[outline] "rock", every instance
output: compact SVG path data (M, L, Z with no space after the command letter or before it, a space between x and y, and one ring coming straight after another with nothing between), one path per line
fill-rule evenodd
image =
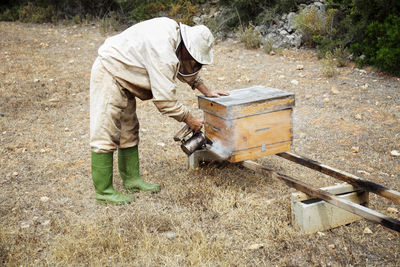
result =
M390 153L391 156L395 157L399 157L400 156L400 152L397 150L392 150Z
M26 222L22 222L21 224L21 228L25 229L30 227L30 225Z
M296 69L299 70L303 70L304 69L304 65L300 64L298 65L297 65Z
M44 149L40 149L40 153L45 153L47 151Z
M223 77L218 77L217 80L220 81L224 81L225 79L225 77L221 76Z
M323 101L324 103L328 103L329 102L329 98L324 98Z
M253 244L249 246L248 247L249 250L256 250L260 249L264 247L264 244L260 243L261 244Z
M158 142L157 145L163 147L165 147L166 144L162 142Z
M40 224L43 226L45 226L50 224L50 220L46 220Z
M298 85L300 83L296 80L291 80L291 83L295 85Z
M369 87L369 84L368 83L363 85L360 87L365 90Z
M324 12L325 10L325 5L323 3L319 2L315 2L314 5L315 6L320 10Z
M12 175L14 176L18 176L19 173L17 172L13 172Z
M360 114L356 114L354 117L356 118L354 119L361 120L362 120L362 116Z
M332 94L336 95L340 93L336 87L332 87L331 91L332 93Z
M177 233L171 231L166 233L166 237L171 240L176 238L177 237Z
M363 232L365 234L372 234L373 232L367 227L366 227Z
M370 175L370 173L366 171L362 170L357 170L357 174L358 173L366 175Z
M288 33L286 30L281 30L280 29L279 34L284 36L289 34Z
M335 245L333 244L331 244L327 246L331 249L334 249L335 247Z
M325 233L321 232L318 232L316 233L320 236L325 236Z
M196 16L194 16L193 19L194 24L199 25L197 24L201 24L201 18Z
M49 197L45 196L42 196L40 199L40 201L45 202L49 201Z
M297 16L297 14L293 12L290 12L287 17L288 22L289 26L289 27L294 29L296 25L294 21L294 20Z
M387 211L391 213L398 213L398 209L392 207L388 207L390 208L387 208Z
M353 153L358 153L359 151L359 147L352 147L351 150Z

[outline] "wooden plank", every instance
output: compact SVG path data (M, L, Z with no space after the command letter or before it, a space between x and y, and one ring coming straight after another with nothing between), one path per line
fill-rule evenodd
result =
M219 142L225 147L232 151L234 149L234 145L232 141L232 135L234 131L232 128L232 121L223 119L215 115L204 112L205 124L205 133L207 137L213 142Z
M227 116L227 110L226 106L224 106L218 103L216 103L207 98L200 98L199 96L198 100L198 104L200 109L206 112L210 113L219 117L226 118Z
M330 167L326 165L310 159L291 153L287 152L276 154L281 157L317 171L328 175L335 178L346 182L354 186L376 194L391 200L396 203L400 204L400 193L396 191L387 188L383 186L360 178L352 174Z
M236 151L268 145L292 140L292 127L291 118L292 110L288 109L271 113L261 114L234 120L226 120L209 113L205 113L205 132L207 137L214 142L218 140L226 147L232 151Z
M234 120L233 121L233 126L234 132L232 138L233 146L235 151L238 150L246 149L263 145L267 145L290 140L292 139L292 128L291 119L292 109L288 109L269 113L256 115Z
M254 87L231 90L229 96L222 96L218 98L213 98L202 96L198 96L199 108L204 111L225 119L235 119L243 117L285 109L292 108L295 103L294 94L292 93L269 87L261 86L254 86Z
M294 96L290 96L283 98L263 101L250 103L245 105L229 107L228 112L230 119L236 119L248 116L266 113L273 112L286 109L291 109L294 105Z
M289 186L307 194L314 197L322 199L329 203L373 222L378 223L390 229L400 232L400 221L382 214L363 206L341 198L322 190L311 186L303 182L296 179L283 174L278 173L274 171L264 167L256 162L250 161L245 161L241 163L243 166L256 172L272 178L276 178L284 182Z
M244 161L250 159L254 159L267 156L276 154L281 152L290 151L291 141L286 141L288 142L282 142L274 144L267 145L265 146L265 150L263 153L263 149L261 146L254 148L250 148L245 150L232 152L232 156L227 160L234 163L235 162L237 162Z

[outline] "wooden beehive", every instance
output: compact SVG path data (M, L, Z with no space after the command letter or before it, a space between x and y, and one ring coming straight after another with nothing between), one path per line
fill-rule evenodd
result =
M217 98L210 98L199 95L199 108L204 111L205 125L205 134L212 141L219 144L225 149L231 152L231 156L228 161L233 162L237 162L288 151L292 142L292 109L295 103L294 94L273 88L262 86L254 86L254 87L239 89L230 91L230 96L224 96Z

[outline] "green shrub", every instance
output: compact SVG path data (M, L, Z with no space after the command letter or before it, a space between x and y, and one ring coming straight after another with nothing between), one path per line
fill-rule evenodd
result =
M267 8L262 11L257 17L255 21L257 25L266 25L268 26L273 24L274 22L279 20L279 18L278 9L275 7L270 7L272 8Z
M348 48L344 48L340 46L333 49L333 58L335 59L337 67L343 67L347 65L348 64L348 60L350 53Z
M265 53L270 54L274 51L273 46L273 41L269 39L269 40L264 41L263 44L263 48L265 52Z
M54 6L50 5L46 7L42 7L34 5L32 2L28 2L25 6L22 6L19 10L19 20L23 22L35 23L39 23L52 22L53 16L55 15L55 11Z
M387 72L400 76L400 16L396 15L391 15L382 23L374 22L369 25L366 31L366 38L360 43L354 44L351 49L358 54L363 54L365 59L358 59L356 63L363 64L371 64Z
M81 24L82 22L81 18L79 14L77 14L72 18L72 22L75 24Z
M322 61L322 66L321 71L324 76L328 77L332 77L338 74L338 72L336 68L336 64L332 53L331 52L327 52L324 59Z
M176 3L171 3L170 5L170 9L169 14L173 19L174 17L176 21L184 23L184 24L193 25L193 18L198 12L198 6L193 4L189 1L185 1L181 0Z
M239 34L241 42L245 44L245 47L250 49L259 48L261 44L261 36L259 31L252 25L249 26L243 30L241 27L239 30Z
M110 13L101 20L101 25L100 30L102 34L105 34L109 32L116 31L119 29L120 23L117 13L116 13L112 11Z
M311 47L314 47L316 43L315 42L314 36L320 36L324 35L328 32L327 25L327 18L326 14L314 6L310 10L303 9L300 14L295 17L294 21L296 29L297 29L302 33L305 44Z
M14 21L18 20L19 16L19 7L17 6L13 6L15 7L7 8L2 12L1 11L0 17L0 21Z

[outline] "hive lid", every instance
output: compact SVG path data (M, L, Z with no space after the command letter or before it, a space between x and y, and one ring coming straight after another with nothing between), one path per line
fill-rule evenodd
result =
M292 93L273 88L269 87L261 86L255 86L253 87L245 88L229 91L230 95L228 96L223 96L216 98L201 96L198 98L202 98L212 102L217 103L223 106L232 106L246 104L259 101L266 100L281 98L289 96L294 96L294 94Z

